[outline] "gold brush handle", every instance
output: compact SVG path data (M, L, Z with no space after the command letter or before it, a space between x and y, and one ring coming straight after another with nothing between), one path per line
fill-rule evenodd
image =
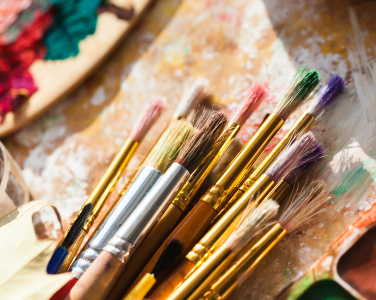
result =
M245 281L272 249L283 239L287 232L279 223L276 223L261 239L236 262L212 285L209 291L204 296L205 299L227 299L235 290L239 286Z

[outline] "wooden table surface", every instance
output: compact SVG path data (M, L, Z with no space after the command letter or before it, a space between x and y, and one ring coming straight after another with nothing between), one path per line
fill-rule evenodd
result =
M123 187L168 121L178 102L184 88L198 76L209 78L214 102L230 113L236 109L243 94L254 82L266 82L270 89L270 97L265 101L239 134L239 143L246 143L266 114L271 112L275 104L283 95L290 78L298 67L306 64L312 68L317 68L324 82L334 73L346 78L347 90L321 117L311 130L325 147L326 158L309 171L309 178L320 178L328 182L336 195L337 212L328 218L316 220L285 239L259 267L255 273L237 292L231 299L270 299L295 277L305 272L313 262L321 256L331 241L374 201L374 182L376 178L376 159L374 147L374 124L369 122L355 92L347 50L352 31L348 16L348 6L354 5L362 29L366 34L364 42L370 58L375 58L376 19L376 1L353 4L343 0L158 0L146 14L141 23L119 48L84 84L37 120L15 134L2 140L23 169L26 180L35 198L54 203L62 215L65 229L88 196L129 133L135 121L150 97L157 94L168 98L168 109L146 137L112 196L111 201ZM51 210L46 209L42 214L47 230L58 229ZM299 111L286 124L273 142L273 146L291 126L298 116Z

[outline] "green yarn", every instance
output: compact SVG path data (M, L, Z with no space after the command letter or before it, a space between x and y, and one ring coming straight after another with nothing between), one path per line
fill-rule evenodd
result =
M50 1L58 7L58 12L49 32L44 36L44 42L48 49L45 59L54 60L62 60L73 56L77 56L79 52L78 43L89 35L95 32L97 21L97 16L96 11L103 0L52 0Z

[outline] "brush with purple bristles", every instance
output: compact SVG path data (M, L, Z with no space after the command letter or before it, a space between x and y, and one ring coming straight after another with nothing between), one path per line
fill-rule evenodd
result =
M244 184L250 186L269 168L283 150L290 144L301 134L308 131L314 123L316 118L320 115L327 106L334 101L339 94L343 92L345 85L344 80L339 76L333 75L328 82L314 97L307 111L303 113L284 137L275 147L271 153L267 157L251 175Z

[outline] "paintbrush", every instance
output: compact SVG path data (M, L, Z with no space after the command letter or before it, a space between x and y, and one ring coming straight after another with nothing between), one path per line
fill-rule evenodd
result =
M331 104L343 91L345 87L345 83L341 77L336 75L332 75L327 84L325 84L315 96L311 102L306 112L303 113L284 137L274 148L268 156L237 190L213 221L213 224L220 219L224 214L252 185L267 169L275 160L284 148L300 133L306 132L311 128L315 121L315 119L319 117L327 106Z
M280 206L273 200L266 200L258 207L253 209L254 206L251 206L250 212L216 252L190 277L179 286L175 290L168 299L196 299L204 293L200 292L211 283L233 261L240 252L264 227L269 221L275 217Z
M294 78L289 91L277 106L274 111L260 127L252 138L242 149L225 170L216 182L187 215L171 233L153 256L136 281L140 280L144 274L151 272L159 258L159 256L162 252L172 240L184 241L184 249L179 256L170 267L170 271L178 263L199 240L205 233L214 218L222 206L222 202L241 181L245 173L247 173L255 161L260 155L281 127L288 116L302 104L303 104L319 81L317 71L308 71L301 69ZM264 185L260 184L259 188L267 193L268 184ZM168 272L166 271L156 280L160 282ZM262 194L259 196L264 196L267 194Z
M90 228L124 171L130 160L133 156L143 138L161 114L165 106L165 98L161 97L156 97L151 100L133 129L129 137L125 142L92 193L84 204L81 210L65 234L62 240L52 256L47 267L47 272L50 274L65 272L68 268L84 238L88 232Z
M241 285L246 281L260 263L275 246L288 234L317 218L323 211L323 205L329 202L334 197L328 191L327 185L321 181L315 181L306 188L303 188L302 192L289 203L279 218L278 222L274 225L243 255L218 279L212 284L208 292L206 292L203 298L208 300L221 299L228 299L231 294ZM174 292L169 299L187 299L187 297L180 297ZM209 260L206 264L210 265ZM184 284L188 286L188 282Z
M201 162L215 155L215 145L218 139L221 135L227 123L226 115L222 112L214 112L206 119L201 117L198 121L198 130L193 136L185 142L176 160L169 168L121 227L97 258L84 274L71 291L70 296L71 299L103 299L116 281L121 272L135 250L147 235L189 177Z
M252 205L246 209L241 218L241 220L237 227L227 239L225 243L231 250L234 256L256 235L263 227L270 220L278 213L279 204L272 200L267 200L258 207ZM154 276L158 276L160 272L164 271L163 265L156 265L151 274L147 273L129 294L134 294L138 291L142 291L143 294L147 295L147 290L152 287L152 277L155 283ZM168 260L170 253L167 247L163 254L165 257L164 261Z
M241 104L229 122L223 133L223 137L220 143L217 143L218 153L210 159L200 165L193 173L153 229L135 253L114 287L107 298L110 299L119 299L126 291L161 244L171 232L182 215L187 206L202 184L207 177L227 150L230 145L235 138L241 127L249 117L257 108L266 96L267 94L266 88L262 85L256 84L253 88L249 89L248 93L243 99Z
M115 234L145 197L152 188L173 162L176 158L187 136L190 136L193 132L193 127L191 123L181 120L175 120L168 127L150 153L141 167L139 172L117 204L111 212L90 242L87 249L83 252L78 260L74 264L72 271L74 278L79 279L85 271L97 257L109 241Z
M169 123L170 124L176 120L185 120L194 107L197 105L205 98L206 94L205 90L207 89L208 84L208 80L202 77L199 77L194 80L194 82L185 89L178 105ZM102 219L98 224L92 237L93 237L101 226L122 196L123 196L130 185L138 174L140 168L138 168L136 172L132 175L130 180L125 186L122 191L112 204L112 205L106 212ZM157 139L157 143L163 134L167 129L169 125L163 130L161 136ZM86 241L86 243L82 249L86 249L90 239ZM150 156L150 152L146 157Z
M294 143L287 147L270 167L255 183L248 191L204 236L193 248L186 256L183 260L169 275L164 281L160 283L150 296L151 299L165 299L170 293L181 281L195 270L201 260L206 259L213 253L220 243L220 238L227 238L226 233L231 233L234 226L238 223L234 222L249 203L253 205L258 205L268 194L268 197L273 196L273 199L280 199L288 192L296 178L307 168L314 162L321 158L323 153L322 148L316 141L312 133L308 132L297 139ZM172 265L173 257L170 256L168 262L163 262L162 257L157 261L155 267L159 264L168 265ZM184 246L184 240L180 241Z

